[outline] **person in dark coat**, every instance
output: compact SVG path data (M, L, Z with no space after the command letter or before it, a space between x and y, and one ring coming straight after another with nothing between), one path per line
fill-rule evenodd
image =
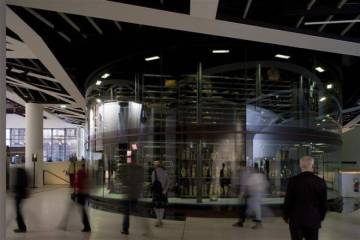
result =
M126 166L124 173L122 181L124 185L125 189L125 193L126 199L124 205L124 209L123 224L121 233L127 235L129 234L130 222L130 214L136 211L138 203L138 199L143 191L144 177L144 169L140 166L135 163L131 163Z
M15 173L15 184L14 188L15 196L14 194L15 201L16 219L18 227L18 228L14 230L14 232L19 233L23 233L27 231L27 228L25 224L23 216L22 211L23 200L27 198L28 196L28 177L25 169L23 168L16 168Z
M321 227L321 223L324 219L326 214L327 190L325 181L314 174L314 159L310 156L304 156L300 161L300 166L302 173L289 179L284 205L283 219L289 224L291 237L292 240L318 240L318 232Z

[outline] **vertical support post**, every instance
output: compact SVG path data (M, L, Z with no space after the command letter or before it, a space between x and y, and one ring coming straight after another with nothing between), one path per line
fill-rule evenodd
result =
M297 108L299 121L298 121L300 126L298 127L305 127L303 126L304 122L304 88L304 80L302 75L301 74L299 81L298 98L298 106Z
M202 136L197 136L199 137L197 150L196 173L197 180L196 183L197 187L196 188L197 191L196 196L197 202L200 203L202 202L202 140ZM198 66L197 77L197 113L196 111L197 117L197 126L200 126L202 122L202 105L201 101L202 85L202 65L200 62Z
M31 103L26 103L25 106L26 131L25 134L25 166L29 173L35 180L34 187L43 187L42 181L43 161L43 107L41 104ZM33 162L34 153L36 156L36 162Z
M5 22L6 18L5 5L5 0L0 0L0 97L1 95L0 104L0 155L1 153L0 160L0 240L6 240L6 145L5 137L6 125L6 77L5 73L6 57L6 26Z
M258 100L256 102L256 107L260 107L261 105L261 100L260 98L262 94L262 85L261 81L262 79L261 64L259 64L257 65L256 74L256 97Z
M5 0L0 0L0 97L1 95L0 104L0 155L1 153L0 160L0 240L5 240L6 236L6 213L5 209L6 201L6 149L5 145L6 113L6 78L5 74L6 52L6 39L6 29L5 20L6 16L5 9Z

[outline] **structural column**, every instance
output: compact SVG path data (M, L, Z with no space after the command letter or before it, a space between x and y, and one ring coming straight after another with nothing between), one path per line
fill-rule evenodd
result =
M0 0L0 240L6 240L6 213L5 209L6 195L6 149L5 145L6 143L5 139L6 119L6 87L5 66L6 58L5 45L6 41L5 8L5 0Z
M27 170L30 177L30 185L34 187L43 187L43 107L41 104L31 103L26 103L25 106L26 130L25 131L25 166Z

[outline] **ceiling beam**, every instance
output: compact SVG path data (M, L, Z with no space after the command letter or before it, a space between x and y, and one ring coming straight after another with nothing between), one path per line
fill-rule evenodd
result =
M243 19L246 19L251 5L253 0L248 0L243 14Z
M190 15L183 14L142 7L131 5L110 1L94 0L90 3L85 0L34 0L30 1L26 0L8 0L8 4L20 6L32 7L45 10L62 12L111 20L120 21L157 27L219 36L280 45L343 54L356 56L360 56L360 43L323 37L306 34L275 29L264 27L218 20L195 17Z
M337 6L337 9L341 9L345 4L348 0L340 0ZM326 23L321 26L320 27L318 30L320 32L322 32L325 28L327 25L327 23ZM336 15L332 15L328 16L326 20L325 20L326 22L331 21L334 17Z
M216 19L217 12L218 8L219 0L212 0L208 1L200 0L190 0L190 15L196 17L204 18L209 19Z
M318 0L310 0L310 1L307 6L307 10L306 8L307 11L311 10L313 6L316 2ZM299 20L296 25L296 28L299 28L303 22L305 18L305 16L302 16Z
M99 34L102 35L103 33L102 29L99 27L95 21L96 20L94 20L90 17L86 17L87 19Z
M41 37L26 23L16 14L9 8L7 8L6 15L6 20L7 27L17 34L24 42L34 53L55 79L59 81L63 87L76 102L70 102L76 107L80 107L85 110L85 100L84 98L74 83Z
M356 22L360 22L360 14L358 15L357 15L353 22L350 23L341 33L342 37L343 36L351 30L356 23Z

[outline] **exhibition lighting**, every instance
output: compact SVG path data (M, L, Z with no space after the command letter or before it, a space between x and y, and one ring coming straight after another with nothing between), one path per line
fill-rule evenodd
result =
M102 84L102 81L101 80L97 80L96 83L97 87L98 86Z
M109 73L106 73L102 75L101 78L104 79L108 78L110 75Z
M63 109L66 108L66 105L61 105L59 106Z
M328 98L324 97L321 97L319 101L322 102L323 102Z
M151 61L160 59L160 57L158 56L153 56L151 57L145 58L145 61Z
M212 50L212 53L215 54L220 54L229 53L230 51L231 50L223 49L219 49L217 50Z
M101 103L101 99L97 98L99 99L96 99L97 104L98 103Z
M276 54L275 57L277 58L286 59L290 59L290 56L281 54Z
M325 69L319 66L315 68L315 70L321 73L325 71Z
M333 89L333 84L327 84L326 88L329 89Z

